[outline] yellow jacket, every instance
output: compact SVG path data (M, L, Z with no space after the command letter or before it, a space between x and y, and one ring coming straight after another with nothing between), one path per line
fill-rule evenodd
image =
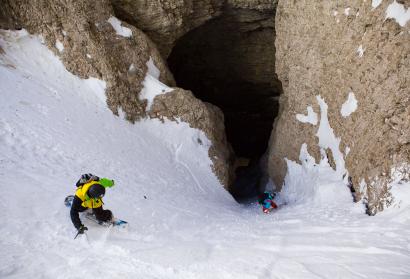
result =
M102 206L103 204L102 199L100 198L90 198L87 194L88 189L93 185L95 184L99 184L98 181L93 181L86 183L77 189L75 193L75 195L83 201L81 205L84 207L89 208L98 208Z

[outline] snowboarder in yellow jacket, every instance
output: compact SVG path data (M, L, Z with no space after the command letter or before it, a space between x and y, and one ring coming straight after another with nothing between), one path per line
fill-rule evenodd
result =
M92 211L98 221L104 222L108 222L112 220L113 216L112 212L109 210L104 210L102 206L103 204L102 198L105 194L106 188L114 186L114 181L106 178L100 178L91 174L84 174L81 178L77 183L77 188L71 207L70 213L71 219L73 223L79 234L83 234L88 228L83 225L79 217L79 213L84 211L88 209L92 209Z

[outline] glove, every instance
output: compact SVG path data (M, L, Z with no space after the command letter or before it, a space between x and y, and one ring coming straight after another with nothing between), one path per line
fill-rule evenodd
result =
M276 203L272 201L271 204L271 205L273 209L277 209L278 207Z
M78 234L82 234L87 230L89 229L85 226L83 225L81 225L79 229L78 227Z
M98 181L104 188L108 188L114 186L114 180L111 180L107 178L102 178Z

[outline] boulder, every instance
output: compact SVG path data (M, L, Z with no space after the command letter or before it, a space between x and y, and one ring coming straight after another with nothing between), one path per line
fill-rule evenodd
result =
M199 129L203 131L212 143L212 145L209 150L209 156L213 163L212 169L215 174L223 186L227 189L233 179L232 165L233 165L232 149L226 139L223 114L219 108L209 103L203 102L198 99L189 91L177 88L171 92L156 96L149 112L150 117L163 119L164 117L176 121L177 119L189 123L190 127Z

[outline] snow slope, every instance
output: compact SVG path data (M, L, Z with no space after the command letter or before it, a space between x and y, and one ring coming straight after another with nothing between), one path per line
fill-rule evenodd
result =
M190 127L186 124L167 121L163 124L157 120L144 120L133 125L112 114L105 105L104 82L94 79L82 80L67 72L59 60L35 37L28 35L25 31L15 32L0 31L0 46L4 52L0 57L0 189L0 210L2 218L0 229L0 278L357 278L410 278L410 198L407 183L395 188L400 193L397 208L374 217L363 215L363 206L352 204L348 190L332 169L325 163L315 164L302 147L301 154L305 160L302 165L289 161L289 170L284 190L279 196L280 208L272 214L264 215L256 204L238 205L222 187L211 171L208 155L209 142L203 133ZM87 236L74 240L75 231L69 218L69 210L63 206L64 196L74 193L76 180L85 171L114 179L117 185L109 190L104 199L105 207L113 210L115 215L130 222L129 229L105 228L84 221L89 228Z

